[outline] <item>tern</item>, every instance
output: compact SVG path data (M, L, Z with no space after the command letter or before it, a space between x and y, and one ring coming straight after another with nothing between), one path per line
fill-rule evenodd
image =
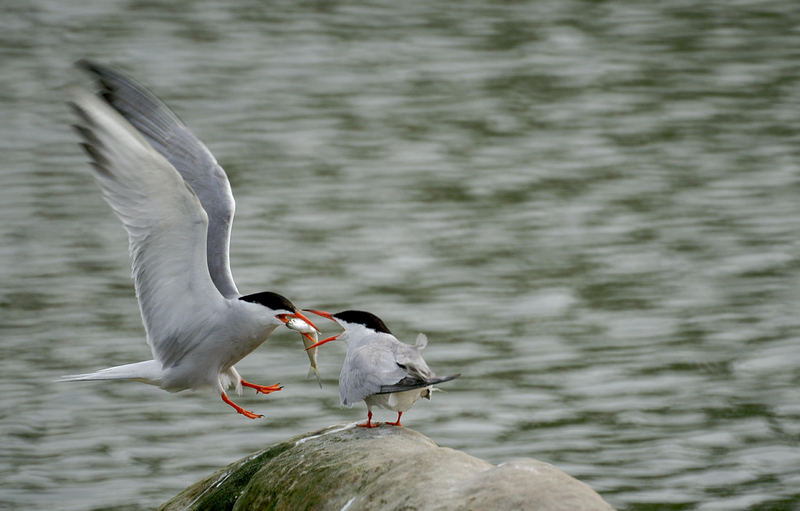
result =
M304 309L304 310L329 319L339 324L344 330L339 334L323 339L309 348L314 348L334 340L346 341L348 346L344 362L339 379L340 400L343 405L350 406L357 401L364 400L368 409L367 422L357 426L371 428L380 425L372 422L372 407L377 406L397 411L397 422L387 422L388 425L402 426L400 420L403 413L412 407L421 396L429 400L433 385L457 378L460 374L437 378L423 358L421 352L427 345L427 337L420 333L414 346L400 342L391 332L382 320L373 314L365 311L349 310L332 314L321 310Z
M240 393L243 385L265 394L282 389L279 384L264 386L243 380L233 365L260 346L277 327L284 324L315 343L317 327L284 296L270 291L241 296L233 280L229 264L230 231L235 207L228 177L207 148L161 100L131 79L95 63L80 61L77 65L93 74L104 88L99 95L78 89L71 105L78 119L77 129L104 197L121 221L128 234L134 284L152 360L107 368L91 373L63 377L61 381L132 380L152 384L171 392L215 386L224 402L249 419L262 417L235 404L225 393L231 385Z

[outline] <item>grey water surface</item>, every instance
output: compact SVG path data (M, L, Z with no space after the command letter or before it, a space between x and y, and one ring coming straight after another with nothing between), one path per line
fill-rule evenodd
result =
M425 357L439 374L464 373L404 416L404 423L440 443L498 463L523 455L549 462L586 482L619 509L683 510L799 509L800 497L800 11L795 2L578 2L200 2L4 0L0 31L0 509L149 509L221 466L275 441L365 416L365 407L340 408L336 386L345 346L334 343L319 350L324 389L305 377L308 363L299 336L283 329L237 366L249 381L286 386L268 397L246 393L237 402L266 417L254 422L237 415L211 391L176 394L135 383L53 383L58 376L149 358L129 273L126 238L120 223L102 200L70 126L69 87L88 82L71 65L83 56L116 66L151 87L206 142L230 175L238 210L232 238L232 270L242 292L277 290L302 306L333 310L362 307L379 315L409 344L421 330L431 339Z

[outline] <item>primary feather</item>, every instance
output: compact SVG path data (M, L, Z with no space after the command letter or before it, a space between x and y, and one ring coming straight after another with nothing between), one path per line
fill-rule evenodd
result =
M229 255L230 233L235 210L235 202L227 175L204 143L191 132L180 119L161 100L135 81L111 69L88 60L80 60L77 65L94 76L102 88L101 93L104 99L137 130L153 149L160 154L174 167L197 196L208 217L207 238L206 248L209 272L214 284L222 295L229 298L239 296L230 268Z

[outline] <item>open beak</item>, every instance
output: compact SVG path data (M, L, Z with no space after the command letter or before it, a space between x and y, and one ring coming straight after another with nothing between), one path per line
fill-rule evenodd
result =
M321 332L312 321L300 312L296 311L295 313L291 314L280 314L276 316L277 318L285 324L292 318L300 319L309 325L313 328L318 332Z
M306 312L309 312L314 314L328 319L337 323L338 325L338 321L334 318L332 313L320 310L308 309L302 309ZM310 350L328 342L336 340L342 333L329 337L310 346L305 350Z
M302 309L306 312L310 312L314 314L328 319L334 321L336 321L331 313L319 310L309 309Z
M321 332L311 320L301 313L301 312L297 311L294 316L300 319L301 319L307 323L314 328L317 332Z
M332 336L322 340L306 348L306 351L319 346L323 344L327 343L331 341L337 340L337 338L342 334L339 334Z

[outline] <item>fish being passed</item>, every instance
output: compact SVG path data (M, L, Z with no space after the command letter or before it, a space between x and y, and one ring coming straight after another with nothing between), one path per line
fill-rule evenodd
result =
M321 381L317 364L317 348L312 346L316 344L318 339L317 330L301 319L297 318L290 318L286 324L287 327L300 333L303 337L304 346L310 362L310 368L307 377L315 376L318 384L322 388Z

